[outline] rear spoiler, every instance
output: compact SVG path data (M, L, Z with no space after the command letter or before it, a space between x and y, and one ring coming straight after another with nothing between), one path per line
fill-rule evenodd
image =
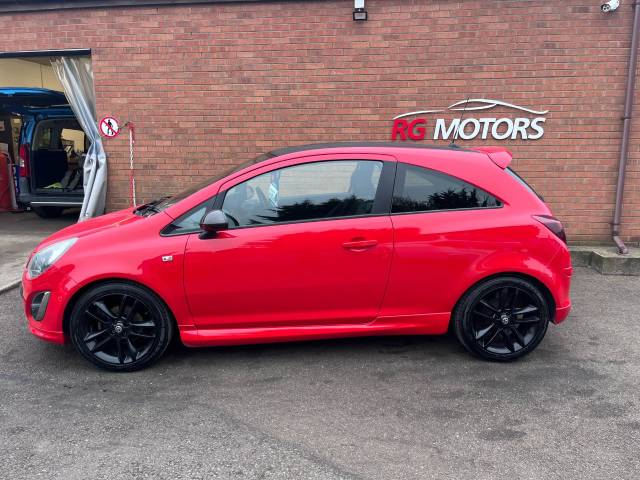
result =
M485 154L498 166L503 169L506 169L512 161L512 153L504 147L476 147L471 150L480 152Z

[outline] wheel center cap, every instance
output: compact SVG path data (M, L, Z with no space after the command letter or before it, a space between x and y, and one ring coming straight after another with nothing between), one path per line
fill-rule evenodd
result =
M504 313L500 315L500 320L503 325L508 325L510 321L510 316Z
M123 329L123 325L119 323L114 326L114 331L117 335L118 334L122 333Z

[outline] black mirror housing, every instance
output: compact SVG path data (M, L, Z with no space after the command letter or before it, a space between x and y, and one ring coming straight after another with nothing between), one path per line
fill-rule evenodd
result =
M203 218L200 223L200 227L204 232L209 233L216 233L220 231L228 229L228 221L226 216L222 210L212 210L207 213Z

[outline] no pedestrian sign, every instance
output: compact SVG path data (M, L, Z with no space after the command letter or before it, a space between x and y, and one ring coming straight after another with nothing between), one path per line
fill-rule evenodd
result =
M117 136L120 132L120 127L118 121L114 117L110 116L106 116L100 120L99 125L99 129L102 136L106 138L113 138Z

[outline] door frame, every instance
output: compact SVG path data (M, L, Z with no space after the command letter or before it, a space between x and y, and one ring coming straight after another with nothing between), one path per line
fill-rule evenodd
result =
M330 218L323 218L285 222L279 222L274 224L254 225L230 228L232 230L243 228L256 228L295 223L302 223L379 216L390 215L393 192L398 161L395 156L387 154L334 153L334 154L305 155L274 163L258 168L237 176L224 182L219 188L214 202L208 208L205 214L212 210L222 209L227 192L235 186L263 174L289 167L311 163L315 163L335 161L357 161L361 160L379 161L383 163L381 175L372 210L370 214Z

